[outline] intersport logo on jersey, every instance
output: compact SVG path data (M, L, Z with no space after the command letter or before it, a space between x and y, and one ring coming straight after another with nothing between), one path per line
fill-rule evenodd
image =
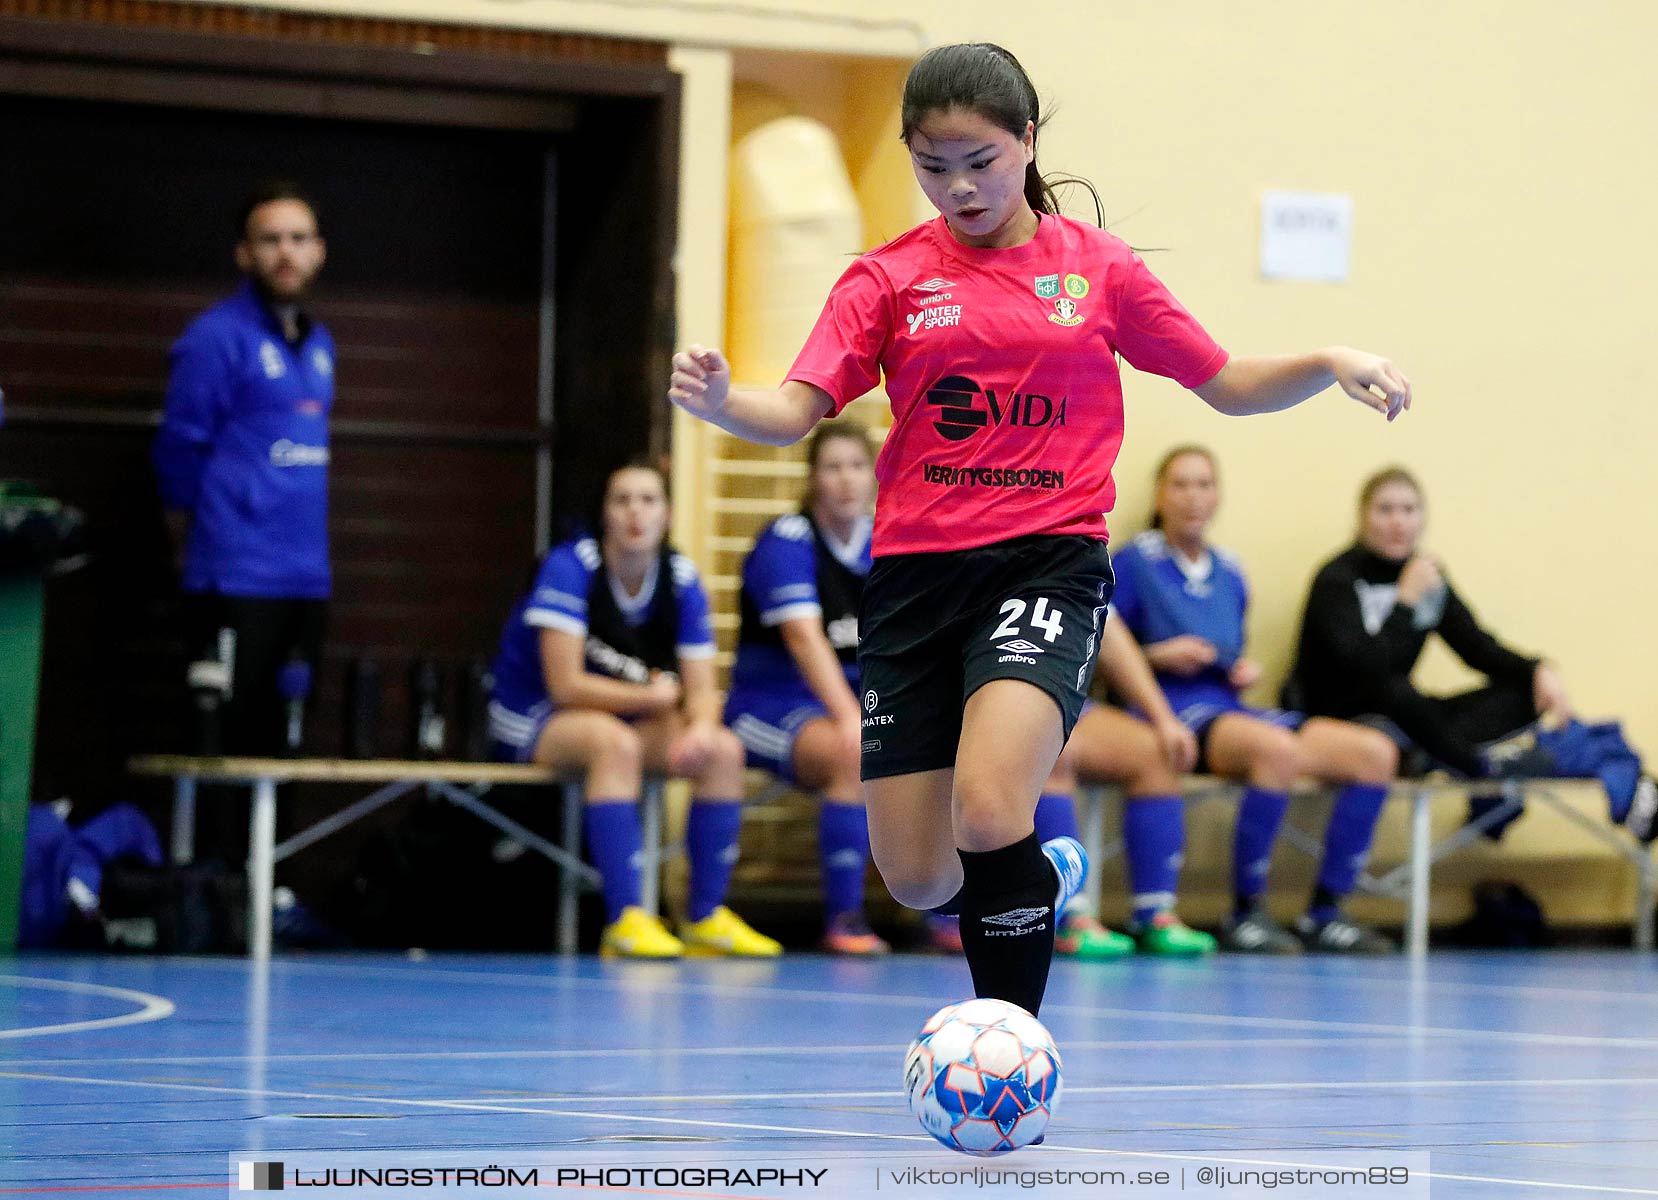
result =
M964 441L986 428L1013 426L1044 428L1057 428L1066 425L1066 397L1054 398L1033 392L1001 391L980 385L966 376L952 374L941 378L925 391L926 402L939 410L933 427L948 441Z

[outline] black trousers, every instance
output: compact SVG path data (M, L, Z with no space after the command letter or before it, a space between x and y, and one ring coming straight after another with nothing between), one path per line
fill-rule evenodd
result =
M278 685L279 674L292 659L307 662L315 678L326 632L327 601L279 598L245 598L206 593L189 597L189 639L192 659L217 657L223 631L231 633L234 658L231 694L222 714L223 751L230 754L265 755L280 753L285 743L286 707Z
M186 597L187 637L191 660L217 658L225 630L229 632L234 655L231 693L220 716L220 742L224 754L266 756L282 753L286 743L286 704L279 689L279 674L292 659L306 661L315 680L327 626L327 601L279 598L245 598L206 593ZM217 859L234 865L247 855L247 788L214 788L201 794L205 803L198 804L197 859Z
M1383 690L1374 711L1396 724L1405 735L1433 759L1469 777L1475 779L1486 773L1482 747L1516 734L1538 719L1530 685L1492 683L1485 687L1449 696L1428 696L1420 692L1405 678Z

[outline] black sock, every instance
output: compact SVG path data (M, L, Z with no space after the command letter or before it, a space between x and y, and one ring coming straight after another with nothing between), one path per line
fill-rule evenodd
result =
M985 852L958 851L963 865L964 882L960 896L960 931L977 997L1011 1001L1035 1015L1039 1011L1053 956L1056 930L1053 906L1058 888L1057 873L1034 834L1003 848Z
M1235 894L1233 912L1235 919L1242 920L1254 912L1259 905L1259 895L1247 895L1241 894Z

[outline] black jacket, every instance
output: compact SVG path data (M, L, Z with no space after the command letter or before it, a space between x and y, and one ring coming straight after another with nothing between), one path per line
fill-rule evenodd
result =
M1389 684L1409 678L1429 634L1437 632L1465 664L1496 682L1528 685L1539 660L1515 653L1482 628L1450 583L1411 606L1396 602L1397 582L1405 563L1385 559L1356 544L1324 565L1313 581L1302 623L1296 665L1286 691L1285 704L1315 715L1349 718L1382 709L1380 698Z

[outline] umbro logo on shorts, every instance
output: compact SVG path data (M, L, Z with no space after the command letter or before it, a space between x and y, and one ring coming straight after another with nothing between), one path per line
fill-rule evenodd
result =
M997 649L1006 652L1021 654L1038 654L1045 653L1044 648L1026 639L1020 638L998 644Z

